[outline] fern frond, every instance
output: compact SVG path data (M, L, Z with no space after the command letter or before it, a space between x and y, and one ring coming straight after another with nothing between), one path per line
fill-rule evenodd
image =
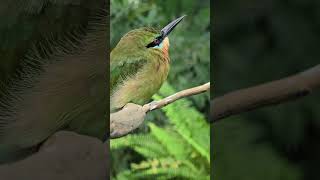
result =
M192 151L192 150L188 144L183 139L179 134L174 131L169 129L165 129L158 127L154 124L149 122L149 126L151 130L150 134L155 137L158 141L160 143L163 145L168 153L168 155L172 156L178 159L187 159L189 158Z
M175 102L161 109L165 112L165 113L169 120L174 126L177 131L184 139L186 141L200 154L210 163L210 126L206 121L204 116L194 108L190 106L191 102L186 99L182 99ZM164 83L161 89L160 88L160 93L164 96L168 96L176 92L168 83ZM159 95L155 95L153 98L157 101L163 97Z
M157 159L150 159L146 161L143 161L137 164L132 164L131 167L132 171L124 171L118 174L117 178L118 180L123 179L174 179L172 178L179 179L195 179L200 180L209 179L209 175L204 175L204 173L195 168L196 167L191 168L187 165L193 164L190 162L185 160L183 161L177 160L173 158L161 158Z
M110 150L114 150L122 148L130 148L134 150L138 153L142 155L147 158L150 158L163 157L167 156L167 152L164 146L159 143L155 137L148 135L129 135L125 137L117 139L112 139L110 142Z

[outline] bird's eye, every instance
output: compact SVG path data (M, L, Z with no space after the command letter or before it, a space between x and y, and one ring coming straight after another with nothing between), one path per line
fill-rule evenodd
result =
M161 42L157 39L156 38L153 42L155 43L153 44L159 45L160 43Z
M155 39L145 47L149 48L152 47L157 46L161 43L160 39L157 38Z

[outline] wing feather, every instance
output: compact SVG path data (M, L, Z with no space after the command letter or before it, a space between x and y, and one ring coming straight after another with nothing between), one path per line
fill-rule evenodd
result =
M110 89L111 94L113 90L126 79L129 77L131 77L138 73L143 67L146 63L146 59L140 58L134 58L132 59L111 59L110 70L111 76L111 80L110 85L111 83Z

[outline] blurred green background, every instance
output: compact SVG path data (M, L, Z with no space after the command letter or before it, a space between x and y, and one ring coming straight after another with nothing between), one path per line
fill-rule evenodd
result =
M209 179L210 149L209 125L206 120L208 116L209 104L209 93L204 93L174 103L161 110L158 110L148 114L145 125L135 132L135 134L111 141L111 175L112 179L148 179L152 178L163 179ZM187 16L169 36L170 42L170 48L171 68L169 74L168 80L162 87L158 95L154 97L156 99L168 96L178 91L200 85L210 81L210 0L183 0L177 1L165 0L161 1L149 0L111 0L111 6L110 10L111 20L111 38L110 40L111 48L114 48L116 44L124 34L133 29L148 26L155 27L160 29L176 18L186 14Z
M319 48L320 32L320 1L310 0L275 0L261 1L257 0L245 1L235 0L225 1L219 0L213 4L214 13L212 31L214 37L213 52L215 60L212 64L213 72L214 96L218 96L231 91L282 78L304 70L318 64L320 59ZM213 125L212 140L214 147L214 159L212 167L214 179L225 180L270 180L319 179L320 143L320 106L319 102L320 92L315 92L311 95L296 101L266 108L228 118Z

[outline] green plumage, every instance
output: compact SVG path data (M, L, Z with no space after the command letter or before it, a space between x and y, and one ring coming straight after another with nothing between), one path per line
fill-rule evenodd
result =
M129 102L142 105L150 100L150 99L160 88L162 84L166 79L169 71L169 63L168 48L169 44L168 39L164 40L162 47L152 48L145 47L156 38L160 33L160 31L150 28L141 28L139 29L133 30L123 36L115 48L111 51L110 72L111 73L110 90L111 111L119 110Z

